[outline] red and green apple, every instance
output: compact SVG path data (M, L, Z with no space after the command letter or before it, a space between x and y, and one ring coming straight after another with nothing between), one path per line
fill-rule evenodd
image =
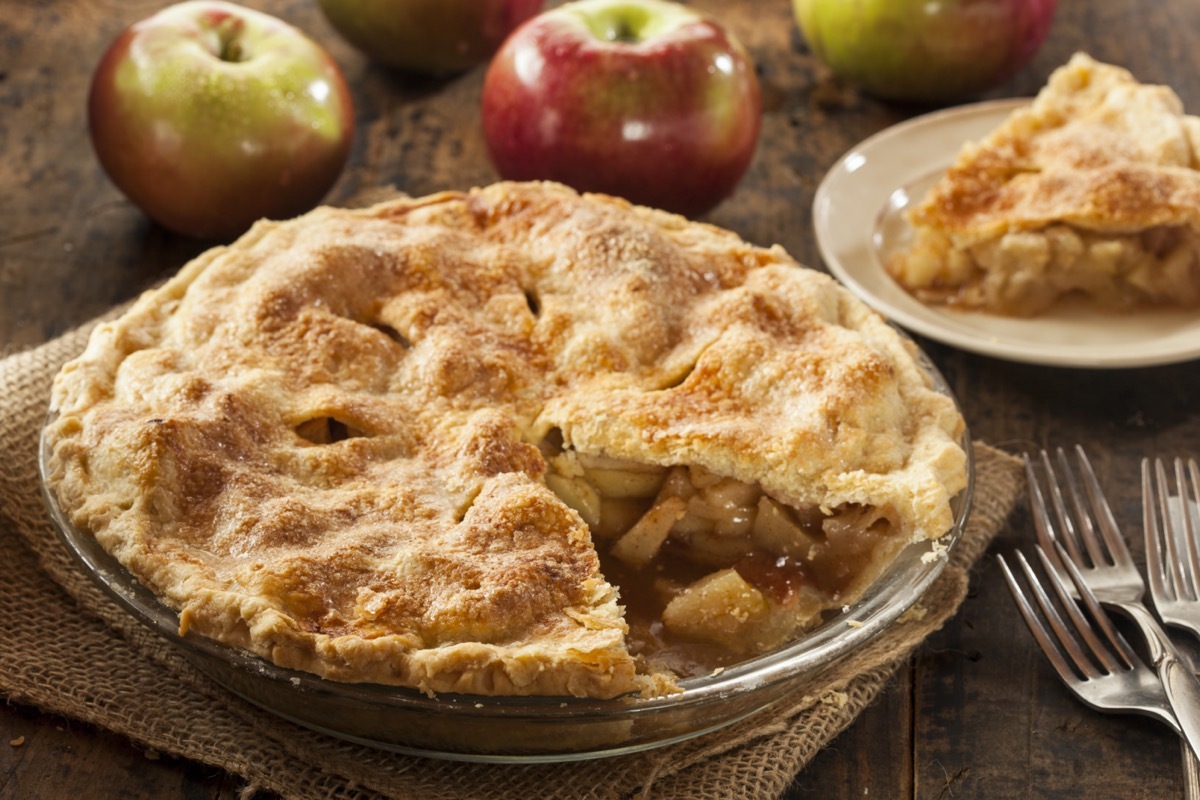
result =
M298 29L274 17L219 0L194 0L170 6L124 30L108 48L95 69L88 99L89 132L100 163L116 186L157 223L179 233L205 239L227 239L240 233L260 218L286 218L310 209L328 192L344 167L353 138L354 114L351 96L340 69L325 50Z
M545 0L319 0L319 6L334 29L372 61L391 67L413 72L438 75L462 71L487 60L514 28L540 11Z
M481 107L482 129L492 162L503 178L556 180L583 191L603 192L690 216L704 214L733 192L753 159L761 124L761 96L754 66L743 45L713 17L668 0L579 0L545 11L519 27L496 52L485 75Z

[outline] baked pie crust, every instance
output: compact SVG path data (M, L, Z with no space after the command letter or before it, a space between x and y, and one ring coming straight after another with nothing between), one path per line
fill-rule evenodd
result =
M1080 295L1101 308L1118 309L1150 305L1194 307L1200 303L1200 120L1184 113L1180 99L1169 87L1140 84L1126 71L1079 53L1054 73L1032 104L1015 111L985 139L964 145L951 168L908 215L915 232L914 246L888 261L888 272L921 301L1018 316L1035 316L1069 295Z
M428 692L606 697L671 692L698 652L734 659L772 648L859 595L904 543L943 535L952 525L951 498L967 484L962 420L949 397L932 389L911 344L826 275L800 267L779 248L755 248L725 230L553 184L507 184L394 201L361 210L319 209L290 222L261 222L236 243L203 254L118 320L97 327L84 354L64 367L54 383L47 478L70 517L179 614L180 627L328 679L410 686Z

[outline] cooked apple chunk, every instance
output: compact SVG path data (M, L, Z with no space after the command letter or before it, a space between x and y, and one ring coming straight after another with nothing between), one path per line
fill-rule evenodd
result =
M773 647L819 620L822 610L842 605L865 587L900 545L885 510L856 504L826 510L815 504L788 504L766 494L759 485L727 477L697 465L659 466L542 445L548 456L547 485L582 516L591 529L611 577L621 588L635 630L661 630L662 641L636 643L641 653L653 655L656 647L671 649L677 642L701 642L720 646L730 654L747 655Z
M746 638L746 631L760 625L769 615L769 604L761 591L748 582L732 567L711 573L688 587L668 604L663 612L663 621L667 628L681 635L702 640L713 641L740 652L750 649L742 646Z
M670 533L673 525L686 514L687 502L678 497L669 497L651 507L613 546L611 550L612 554L628 564L635 566L645 566L658 552Z

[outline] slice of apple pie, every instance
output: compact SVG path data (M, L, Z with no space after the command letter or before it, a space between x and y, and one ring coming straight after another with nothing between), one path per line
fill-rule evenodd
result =
M291 222L259 224L235 244L206 253L116 321L97 328L85 352L56 377L48 435L48 480L71 518L178 613L181 628L330 679L404 685L431 692L608 696L673 691L678 677L775 647L817 621L822 610L852 602L905 543L943 535L952 525L951 499L967 482L962 420L949 397L933 389L910 344L829 277L801 267L780 250L750 246L729 232L601 196L583 196L554 184L499 184L479 190L389 201L365 210L320 209Z
M1200 297L1200 119L1185 114L1180 100L1169 87L1140 84L1126 71L1077 53L1068 64L1056 70L1032 104L1016 111L986 139L965 145L948 171L909 216L916 237L911 249L893 258L886 267L895 279L920 300L1017 316L1035 316L1068 295L1079 295L1101 308L1117 309L1149 305L1196 307Z

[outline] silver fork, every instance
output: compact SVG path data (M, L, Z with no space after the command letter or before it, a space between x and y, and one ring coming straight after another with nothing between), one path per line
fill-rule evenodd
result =
M1143 524L1150 591L1155 607L1164 623L1187 629L1200 639L1200 548L1196 510L1200 501L1200 467L1195 459L1184 460L1174 459L1175 493L1171 493L1167 477L1167 469L1162 459L1155 459L1152 470L1150 459L1142 459ZM1194 787L1194 797L1200 798L1200 764L1193 758L1184 758L1185 786Z
M1024 456L1033 519L1038 541L1046 551L1061 579L1067 580L1067 573L1053 546L1056 541L1060 543L1083 574L1088 586L1102 603L1135 606L1134 611L1123 609L1132 616L1140 613L1153 620L1144 608L1139 610L1145 590L1144 583L1130 555L1085 452L1077 445L1075 449L1083 479L1082 485L1061 447L1055 451L1060 479L1048 453L1041 450L1040 460L1046 488L1045 495L1029 455Z
M1027 455L1025 461L1032 510L1037 537L1059 577L1066 585L1068 578L1067 564L1072 561L1076 565L1084 583L1101 603L1118 609L1131 619L1145 638L1150 662L1157 672L1166 692L1167 698L1193 754L1200 754L1200 682L1181 659L1180 655L1144 604L1145 585L1122 537L1090 463L1081 447L1076 444L1075 451L1083 479L1082 485L1061 447L1056 452L1056 461L1067 488L1065 493L1048 453L1042 451L1040 459L1054 515L1052 519L1031 461Z
M1195 459L1174 461L1174 494L1169 485L1166 466L1162 459L1156 459L1152 470L1149 458L1142 461L1142 482L1147 570L1154 605L1164 623L1187 629L1200 638L1200 557L1196 516L1197 505L1200 501L1200 467Z
M1073 565L1065 568L1071 580L1070 589L1060 578L1057 569L1040 545L1036 551L1056 600L1048 594L1037 574L1019 550L1014 556L1028 589L1024 588L1002 556L996 556L1006 581L1021 614L1034 637L1062 680L1085 704L1102 711L1137 713L1152 717L1168 725L1178 734L1182 733L1156 672L1141 660L1116 629ZM1096 626L1091 625L1071 596L1080 596Z

